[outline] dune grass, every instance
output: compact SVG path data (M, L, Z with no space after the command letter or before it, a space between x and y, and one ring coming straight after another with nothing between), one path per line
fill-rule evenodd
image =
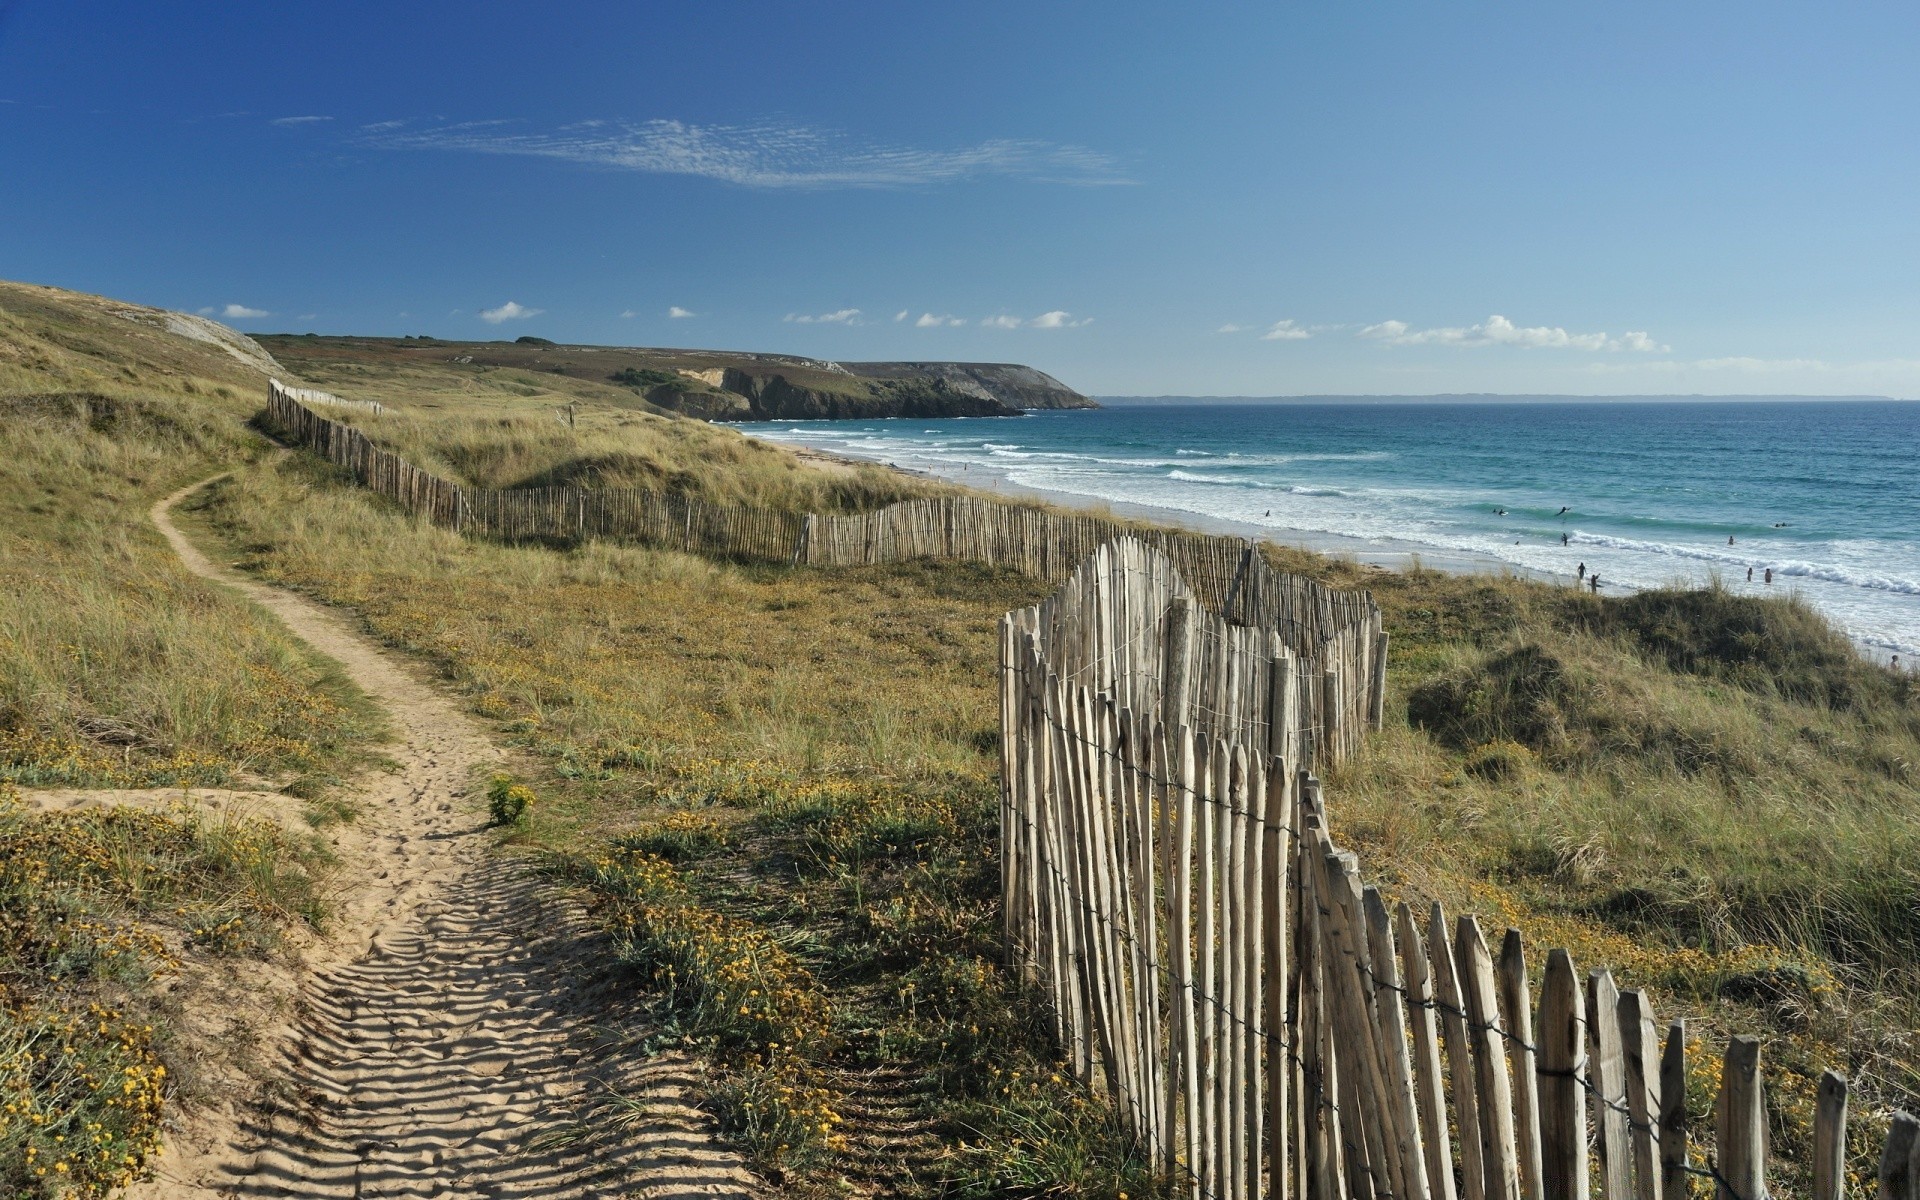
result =
M964 566L920 563L831 573L726 567L683 555L598 543L546 549L477 543L416 523L307 460L250 472L210 497L206 515L262 575L351 607L384 639L435 662L455 687L548 765L524 841L553 855L632 939L632 960L672 996L694 986L687 1027L747 1072L789 1069L767 1043L712 1023L716 990L689 980L676 924L633 920L658 882L712 913L714 937L766 937L794 962L797 995L833 996L830 1045L783 1086L826 1088L831 1112L859 1102L834 1088L846 1069L908 1068L939 1084L928 1111L950 1150L940 1171L895 1190L990 1195L1056 1186L1109 1195L1152 1187L1144 1168L1052 1075L1045 1041L1010 1014L1032 1011L1000 971L994 898L995 619L1045 590L1032 581ZM1822 1067L1850 1069L1862 1099L1856 1139L1863 1164L1880 1104L1914 1103L1914 921L1920 812L1907 766L1920 751L1909 684L1859 659L1803 605L1688 591L1604 601L1521 580L1386 573L1280 551L1281 566L1375 590L1394 634L1388 728L1329 780L1336 830L1391 892L1485 915L1653 990L1662 1014L1690 1016L1704 1037L1701 1064L1727 1032L1767 1031L1778 1142L1790 1157L1807 1146L1813 1081ZM714 1101L759 1149L770 1172L811 1163L814 1180L860 1171L863 1128L837 1153L738 1108L738 1086ZM1696 1080L1703 1120L1711 1079Z
M783 449L695 419L599 406L580 410L570 426L545 413L522 410L499 416L479 417L397 409L378 416L340 412L375 441L443 477L485 488L545 487L627 488L678 493L714 503L750 505L799 512L840 512L865 510L942 489L872 464L849 465L833 472L807 468Z
M373 713L337 673L291 640L269 616L185 572L146 517L146 508L173 488L245 461L267 449L241 423L258 405L251 373L219 349L150 330L107 309L0 287L0 419L9 452L0 459L0 777L31 785L130 786L220 784L257 775L318 790L378 728Z

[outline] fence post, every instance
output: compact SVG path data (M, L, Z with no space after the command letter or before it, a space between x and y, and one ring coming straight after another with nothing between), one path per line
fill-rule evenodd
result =
M1506 1066L1491 957L1476 919L1466 914L1457 919L1456 960L1461 973L1473 1035L1471 1039L1481 1117L1480 1127L1488 1200L1517 1200L1519 1189L1511 1084Z
M1661 1112L1658 1043L1650 1002L1640 989L1621 992L1617 1008L1617 1019L1623 1043L1625 1088L1629 1112L1635 1200L1661 1200L1662 1179L1658 1122Z
M1686 1089L1686 1029L1684 1020L1676 1020L1669 1026L1662 1054L1660 1068L1660 1146L1662 1194L1670 1200L1685 1200L1688 1195L1689 1155L1689 1125Z
M1536 1031L1540 1096L1543 1200L1586 1200L1589 1192L1586 1113L1582 1085L1585 1079L1585 1008L1572 961L1565 950L1553 949L1548 954L1543 981L1539 1018Z
M1765 1176L1767 1141L1763 1084L1760 1073L1760 1045L1756 1038L1736 1036L1729 1039L1723 1060L1717 1124L1716 1200L1768 1200Z
M1533 1040L1532 1011L1522 937L1518 930L1509 928L1504 935L1498 970L1500 1008L1508 1031L1507 1056L1513 1087L1517 1163L1522 1196L1527 1200L1541 1200L1541 1149L1537 1092L1536 1049Z
M1878 1168L1878 1200L1920 1200L1920 1120L1905 1112L1899 1112L1893 1117Z
M1842 1200L1844 1190L1848 1085L1845 1077L1830 1070L1823 1072L1817 1086L1816 1101L1812 1200Z
M1589 1076L1603 1200L1631 1200L1629 1128L1625 1106L1624 1066L1617 1013L1619 994L1609 971L1602 969L1590 973L1587 986L1588 1046L1591 1063Z

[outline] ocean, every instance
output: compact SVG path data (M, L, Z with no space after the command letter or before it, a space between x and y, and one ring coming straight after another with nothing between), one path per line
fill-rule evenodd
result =
M1481 403L1151 403L993 419L784 422L750 429L758 435L970 482L1152 508L1317 547L1425 557L1446 564L1515 569L1572 580L1580 564L1601 575L1604 594L1716 577L1739 592L1797 591L1869 651L1920 657L1920 402L1541 402Z

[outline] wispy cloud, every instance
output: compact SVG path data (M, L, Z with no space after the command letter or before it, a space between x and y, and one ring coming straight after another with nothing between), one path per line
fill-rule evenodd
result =
M1016 329L1021 327L1023 323L1022 318L1006 314L1001 314L984 318L980 321L981 327L997 329Z
M497 325L507 321L528 319L543 314L544 309L526 307L510 300L499 307L481 310L478 314L480 319L488 323Z
M621 312L619 316L623 319L633 319L640 315L637 311L628 309Z
M272 119L270 123L277 126L288 127L325 123L333 121L334 117L323 115L300 115Z
M755 188L876 188L920 186L998 177L1077 185L1129 184L1112 157L1087 148L1032 139L994 139L948 150L875 143L839 131L773 122L704 126L673 120L652 120L638 123L587 121L543 131L522 129L517 121L467 122L401 131L395 127L363 130L362 142L395 150L418 149L539 157L637 172L694 176Z
M896 323L905 321L910 314L910 310L900 310L894 315L893 319Z
M698 316L695 312L677 305L670 306L667 314L670 319L686 319Z
M856 308L846 308L823 314L803 314L789 313L782 319L787 322L802 324L824 323L853 325L859 323L860 310Z
M923 314L914 321L914 325L919 328L950 327L963 326L967 323L965 319L949 315L936 315L929 312Z
M1285 319L1276 322L1261 335L1261 340L1282 341L1306 340L1313 335L1308 329L1300 327L1293 319Z
M1215 331L1220 334L1232 334L1242 332L1249 327L1230 322L1220 327Z
M359 127L362 131L370 133L383 133L399 129L408 124L407 120L389 120L365 124Z
M199 310L200 315L209 316L218 315L224 319L231 320L255 319L271 316L271 312L235 303L230 303L221 308L205 307Z
M1362 327L1356 336L1398 346L1447 345L1469 347L1500 345L1530 348L1559 348L1595 351L1666 353L1671 349L1656 342L1644 331L1629 331L1617 339L1605 333L1570 333L1562 327L1521 327L1501 315L1492 315L1483 323L1462 327L1438 327L1416 330L1403 321L1389 320Z

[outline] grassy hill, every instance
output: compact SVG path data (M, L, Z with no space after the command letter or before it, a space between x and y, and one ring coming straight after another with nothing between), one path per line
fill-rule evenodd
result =
M389 645L416 658L535 761L533 814L514 842L590 903L617 941L634 1000L722 1066L706 1101L789 1191L904 1195L1151 1195L1155 1184L1093 1099L1060 1082L1028 999L999 969L994 813L997 722L994 620L1044 589L1013 575L936 562L829 572L740 567L620 545L501 546L421 525L305 455L274 457L250 429L264 375L229 352L123 315L109 302L10 285L0 289L0 413L22 449L0 468L6 553L0 592L2 772L91 783L165 779L197 764L303 790L349 770L373 731L353 700L247 607L180 577L142 519L151 499L188 480L234 468L190 513L207 541L260 576L338 604ZM1274 551L1279 566L1375 591L1393 636L1386 729L1327 782L1333 824L1395 897L1440 899L1649 988L1659 1014L1694 1020L1705 1061L1729 1032L1766 1033L1772 1129L1795 1188L1819 1069L1840 1067L1855 1081L1853 1169L1870 1171L1887 1108L1920 1102L1920 780L1920 701L1910 679L1864 663L1817 615L1791 601L1685 590L1606 600L1516 579L1379 572L1311 555ZM330 339L304 358L276 339L269 348L301 382L394 407L360 424L425 465L496 487L560 478L641 481L769 504L863 506L921 485L895 475L814 471L726 429L664 413L624 385L524 365L451 362L445 346ZM42 954L0 946L5 1005L85 1005L100 975L55 978ZM104 883L88 902L117 920L151 920ZM1689 1092L1697 1121L1708 1119L1705 1076Z
M430 338L352 338L278 335L257 339L292 369L344 395L397 376L431 376L448 382L471 380L477 393L518 388L521 395L677 412L708 419L735 421L830 418L1012 416L1026 408L1092 407L1094 403L1037 370L1010 364L912 363L835 363L778 354L647 348L558 345L544 339L524 338L514 342L453 342ZM487 379L504 371L512 382Z

